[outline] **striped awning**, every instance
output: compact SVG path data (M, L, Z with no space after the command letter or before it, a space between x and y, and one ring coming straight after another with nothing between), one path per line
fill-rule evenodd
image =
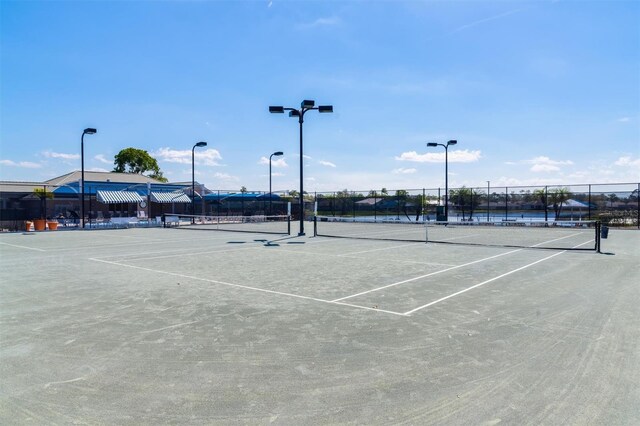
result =
M159 192L151 191L151 201L158 203L191 203L191 198L182 192Z
M138 203L145 200L135 191L116 191L98 190L96 194L97 196L97 201L103 203L107 204L122 203Z

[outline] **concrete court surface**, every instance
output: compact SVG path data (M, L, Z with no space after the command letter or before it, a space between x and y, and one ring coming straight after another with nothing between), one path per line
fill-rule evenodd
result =
M640 425L640 231L612 230L603 244L603 253L478 247L161 229L0 234L0 424L370 424L437 425L549 424Z

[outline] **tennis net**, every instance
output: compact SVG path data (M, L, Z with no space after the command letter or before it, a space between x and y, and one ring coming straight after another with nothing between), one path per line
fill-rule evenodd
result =
M600 221L547 221L459 222L412 222L399 220L316 216L314 220L314 235L328 237L399 241L407 241L503 247L567 250L593 250L600 251Z
M194 230L209 230L239 232L264 233L271 234L290 234L290 216L286 215L281 215L267 216L263 215L241 216L218 216L196 215L172 214L163 214L162 219L163 227L168 228L172 228Z

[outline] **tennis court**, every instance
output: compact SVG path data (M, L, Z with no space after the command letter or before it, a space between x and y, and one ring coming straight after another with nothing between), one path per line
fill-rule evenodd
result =
M640 286L640 232L614 229L602 243L602 252L504 247L267 234L250 232L215 232L187 227L0 234L1 273L0 313L2 337L0 420L3 424L62 423L337 424L636 424L640 422Z

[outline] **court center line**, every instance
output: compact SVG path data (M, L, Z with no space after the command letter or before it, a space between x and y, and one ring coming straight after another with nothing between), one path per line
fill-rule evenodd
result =
M453 270L471 265L489 260L524 250L526 248L521 248L504 253L486 258L481 259L464 264L455 266L438 271L390 284L369 290L337 299L332 300L332 302L336 302L385 289L391 287L410 282L435 275ZM574 234L547 241L531 246L534 247L570 237L578 234ZM589 243L594 240L577 245L573 248L576 248Z
M513 270L480 283L467 288L429 303L416 308L409 311L405 312L405 315L409 315L415 312L433 305L466 292L473 289L484 285L509 275L527 268L534 265L542 262L559 255L564 253L567 251L562 251L536 261Z
M403 284L439 274L471 265L489 260L524 250L525 249L517 249L511 251L488 257L463 264L444 269L408 279L365 291L355 294L332 300L332 302L337 302L370 293L378 291L395 286Z
M46 252L46 250L37 248L35 248L24 246L0 242L0 244L18 248L20 248L37 251L44 252Z
M236 248L224 248L215 250L194 252L194 251L179 253L169 254L160 256L144 257L128 258L119 262L132 261L143 261L160 259L176 257L189 256L193 257L193 256L209 254L215 253L239 251L260 248L254 244L253 246L248 246ZM101 259L124 257L131 256L129 255L113 255L111 256L107 256L100 258L91 258L96 260Z
M523 266L485 281L449 295L441 298L437 300L413 309L404 313L404 314L408 316L415 312L428 307L436 304L461 294L473 289L484 285L532 266L552 258L558 256L567 252L567 250L562 251ZM573 248L592 243L593 240L574 246Z
M323 299L283 292L259 288L243 285L230 283L211 279L164 271L154 269L108 261L95 258L90 258L89 260L113 265L121 267L125 267L156 273L174 276L178 277L228 286L284 296L336 305L340 305L353 307L361 309L392 314L400 316L406 316L405 314L398 312L390 311L379 309L344 303L340 303Z

